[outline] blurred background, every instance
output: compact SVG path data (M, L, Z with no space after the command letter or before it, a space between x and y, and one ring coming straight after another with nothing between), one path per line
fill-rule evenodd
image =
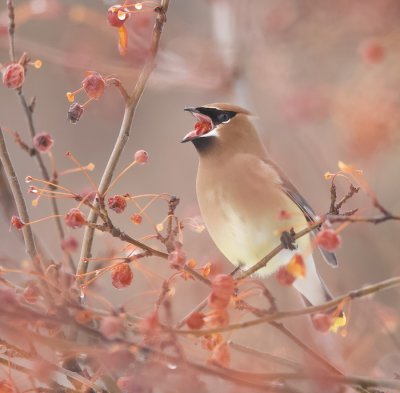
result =
M338 159L362 169L369 184L385 207L394 214L400 212L400 132L400 4L398 0L256 0L246 1L218 0L200 1L172 0L155 69L136 112L131 136L119 165L120 171L132 161L135 150L144 149L150 154L149 164L131 169L115 187L114 193L170 193L182 199L177 212L180 218L196 218L199 214L195 194L197 155L193 146L180 144L180 140L193 126L193 120L182 108L214 102L231 102L246 107L254 114L257 126L273 157L288 174L317 212L326 213L330 204L329 183L324 178L325 171L336 172ZM74 166L64 153L70 150L83 164L94 163L93 179L99 181L118 133L124 108L122 99L115 88L109 87L101 99L88 105L81 120L75 126L67 121L68 102L64 94L80 87L87 70L119 77L128 91L132 89L147 53L154 17L153 13L137 13L127 23L129 43L127 56L121 57L118 52L117 31L106 22L106 12L112 1L16 0L16 54L26 51L32 58L43 60L42 69L30 68L24 86L26 97L36 96L35 121L37 131L51 132L55 141L53 152L59 173ZM394 377L400 356L398 289L352 303L348 329L328 339L335 342L336 354L330 354L332 361L352 373ZM341 234L343 243L338 252L339 268L333 270L318 259L319 272L335 295L399 274L399 223L388 222L377 226L365 224L348 226ZM106 277L94 283L110 301L140 315L148 312L154 303L162 282L171 273L165 261L153 259L143 262L150 273L135 272L135 284L121 292L113 288ZM303 353L271 327L262 326L233 334L232 339L268 352L302 359ZM229 272L232 268L218 252L205 231L199 234L187 227L184 232L184 250L201 265L211 261L218 271ZM19 134L30 143L24 114L14 91L0 88L0 125ZM162 221L167 213L167 204L157 200L148 212L152 220L145 219L142 225L134 225L128 218L137 211L132 203L128 214L113 217L116 224L136 238L154 232L153 225ZM9 232L10 207L6 207L0 229L0 256L5 266L20 264L25 255L15 231ZM174 312L177 319L191 310L207 293L207 289L190 281L177 283ZM62 257L54 221L36 224L34 230L56 262ZM8 137L7 142L19 176L41 176L34 162ZM294 290L280 287L272 277L266 282L283 310L303 305ZM315 337L307 318L299 318L286 324L312 345L319 345L321 337ZM8 64L7 10L3 1L0 10L0 63ZM106 235L96 237L95 256L102 257L121 251L124 246ZM90 186L84 176L79 174L60 176L60 182L79 193ZM365 215L375 214L367 195L356 195L347 208L357 207ZM42 199L37 207L30 207L31 218L36 219L49 214L49 201ZM72 200L60 200L61 211L66 211L75 205ZM339 193L346 193L348 185L338 181ZM80 240L83 230L68 231ZM82 104L87 99L83 94L77 98Z

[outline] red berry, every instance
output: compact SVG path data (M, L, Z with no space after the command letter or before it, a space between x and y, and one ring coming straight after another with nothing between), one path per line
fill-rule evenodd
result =
M132 216L131 219L132 222L138 225L141 224L143 219L141 215L137 214L136 214Z
M11 221L11 226L12 226L17 229L22 229L25 225L25 224L21 219L20 217L16 216L12 216Z
M293 283L296 279L296 277L291 274L287 269L286 266L281 266L276 274L276 278L278 282L282 285L292 285Z
M330 329L332 320L330 316L326 314L322 313L318 313L313 315L312 315L311 319L315 329L321 332L326 332Z
M86 224L86 220L84 214L77 208L73 208L66 214L65 218L65 222L67 226L76 229L74 228L79 228Z
M334 230L330 229L323 229L317 234L316 239L316 243L321 247L328 251L333 251L341 245L341 239L340 237Z
M113 268L112 271L112 285L116 288L124 288L130 285L133 279L133 274L129 264L127 263L121 263Z
M34 136L33 141L34 147L35 147L37 151L44 153L48 152L51 148L54 142L54 141L50 134L46 132L42 132Z
M84 111L84 108L80 105L77 103L72 103L68 111L68 119L72 124L76 124L80 119Z
M110 25L114 27L121 27L125 22L128 18L130 14L126 13L128 10L124 8L120 5L114 5L109 8L108 11L107 15L107 19Z
M103 95L105 87L105 82L103 78L99 73L95 72L90 72L88 76L83 80L82 85L85 91L89 97L97 100Z
M21 64L17 63L14 63L10 64L2 70L3 75L2 78L3 83L7 88L11 88L15 89L19 88L23 85L25 77L25 72L24 68Z
M204 314L200 312L193 312L189 317L186 322L187 326L191 329L197 330L198 329L202 328L204 324Z
M120 195L114 195L108 199L108 207L112 210L116 212L118 214L122 213L125 209L127 205L126 198Z
M144 150L138 150L135 154L134 158L136 162L140 164L144 164L149 160L149 156L147 152Z

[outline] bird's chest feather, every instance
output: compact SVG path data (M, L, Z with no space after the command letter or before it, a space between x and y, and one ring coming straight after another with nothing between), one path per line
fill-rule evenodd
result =
M249 170L244 171L239 167L228 171L214 171L212 176L204 177L202 171L198 172L197 187L198 199L201 212L209 233L220 250L232 263L250 265L256 263L278 244L280 232L293 226L304 228L305 224L304 218L281 190L274 180L267 177L259 178L256 173ZM282 210L288 211L294 218L288 223L278 219ZM286 262L284 261L276 261L279 265Z

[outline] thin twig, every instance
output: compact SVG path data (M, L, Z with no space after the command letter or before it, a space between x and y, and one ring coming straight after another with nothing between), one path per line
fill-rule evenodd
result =
M16 204L19 216L24 223L28 223L30 221L27 209L19 183L14 169L7 150L2 129L0 127L0 159L3 165ZM30 258L34 269L38 273L42 275L43 271L37 256L37 252L33 234L31 227L28 225L23 225L22 231L26 248L26 251Z
M26 117L31 138L33 139L36 134L33 118L33 111L35 103L35 98L29 106L27 102L21 87L21 88L17 89L17 93L20 99ZM9 38L10 59L13 63L15 60L15 47L14 43L15 21L15 15L14 11L13 0L7 0L9 24L8 34ZM56 216L55 220L60 237L61 242L64 239L65 235L61 220L59 216L60 214L57 202L53 197L51 201L53 213ZM30 149L28 154L32 155L32 151L35 151L34 156L37 162L43 177L46 181L50 181L50 176L41 156L35 149ZM70 253L66 252L69 264L73 273L75 270L74 263Z
M400 284L400 276L379 282L375 284L351 291L330 301L317 306L308 307L303 309L279 312L262 317L257 319L231 325L224 327L194 331L192 330L175 330L179 334L189 334L197 336L236 330L258 325L264 323L268 323L279 320L298 316L311 314L328 310L333 308L344 302L348 302L357 298L361 298L380 291L398 287Z
M14 10L13 1L11 0L7 0L8 15L9 21L8 31L9 41L9 48L10 58L11 62L15 62L16 57L15 54L14 34L15 30L15 14Z
M168 8L169 0L162 0L160 6L157 10L157 16L153 32L151 44L148 58L140 74L134 89L125 107L125 110L119 134L104 172L98 190L101 197L110 185L116 167L129 137L133 119L137 105L142 95L148 80L155 66L155 60L163 27L166 20L166 15ZM83 238L80 258L77 270L77 275L79 276L87 272L88 266L87 261L91 256L91 252L94 236L94 228L88 226L85 230ZM95 211L91 211L88 220L91 223L96 223L98 216Z

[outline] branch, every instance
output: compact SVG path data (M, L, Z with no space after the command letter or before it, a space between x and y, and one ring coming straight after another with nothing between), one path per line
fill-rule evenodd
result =
M400 276L398 276L372 285L348 292L348 293L323 304L302 309L290 311L279 312L262 317L257 319L231 325L224 327L194 331L192 330L174 330L178 334L188 334L196 336L202 336L217 333L236 330L271 322L287 318L311 314L328 310L334 308L344 302L348 302L352 300L370 295L370 294L400 286Z
M14 169L7 150L2 129L0 127L0 159L2 163L15 201L19 216L24 223L28 223L30 221L28 213L21 189ZM40 262L38 263L36 247L32 230L29 225L25 225L22 229L22 231L26 248L26 251L30 258L34 268L37 273L42 274L43 272Z
M14 11L13 0L7 0L9 27L8 32L9 38L10 58L13 63L15 60L15 47L14 43L15 21L15 15ZM36 132L33 120L34 99L29 106L24 95L21 88L17 89L17 93L20 99L22 107L23 107L28 124L30 135L32 139L36 136ZM55 216L56 224L60 237L61 241L64 239L65 235L60 217L60 214L57 202L55 198L51 198L52 209ZM47 181L51 180L47 169L39 152L34 149L35 154L34 155L43 177ZM69 263L73 273L75 270L74 263L70 253L66 252ZM30 150L28 154L32 155Z
M160 7L156 10L158 12L153 32L149 56L143 68L133 91L126 105L122 122L118 137L104 172L98 189L99 193L99 197L103 197L111 182L115 169L129 137L133 119L137 105L142 95L151 73L155 66L155 58L157 54L163 26L166 21L166 15L168 8L169 0L162 0ZM91 257L91 252L94 236L94 229L89 226L85 230L83 238L80 258L77 270L77 275L79 276L87 272L88 266L87 259ZM92 210L87 220L91 223L96 223L98 215Z

